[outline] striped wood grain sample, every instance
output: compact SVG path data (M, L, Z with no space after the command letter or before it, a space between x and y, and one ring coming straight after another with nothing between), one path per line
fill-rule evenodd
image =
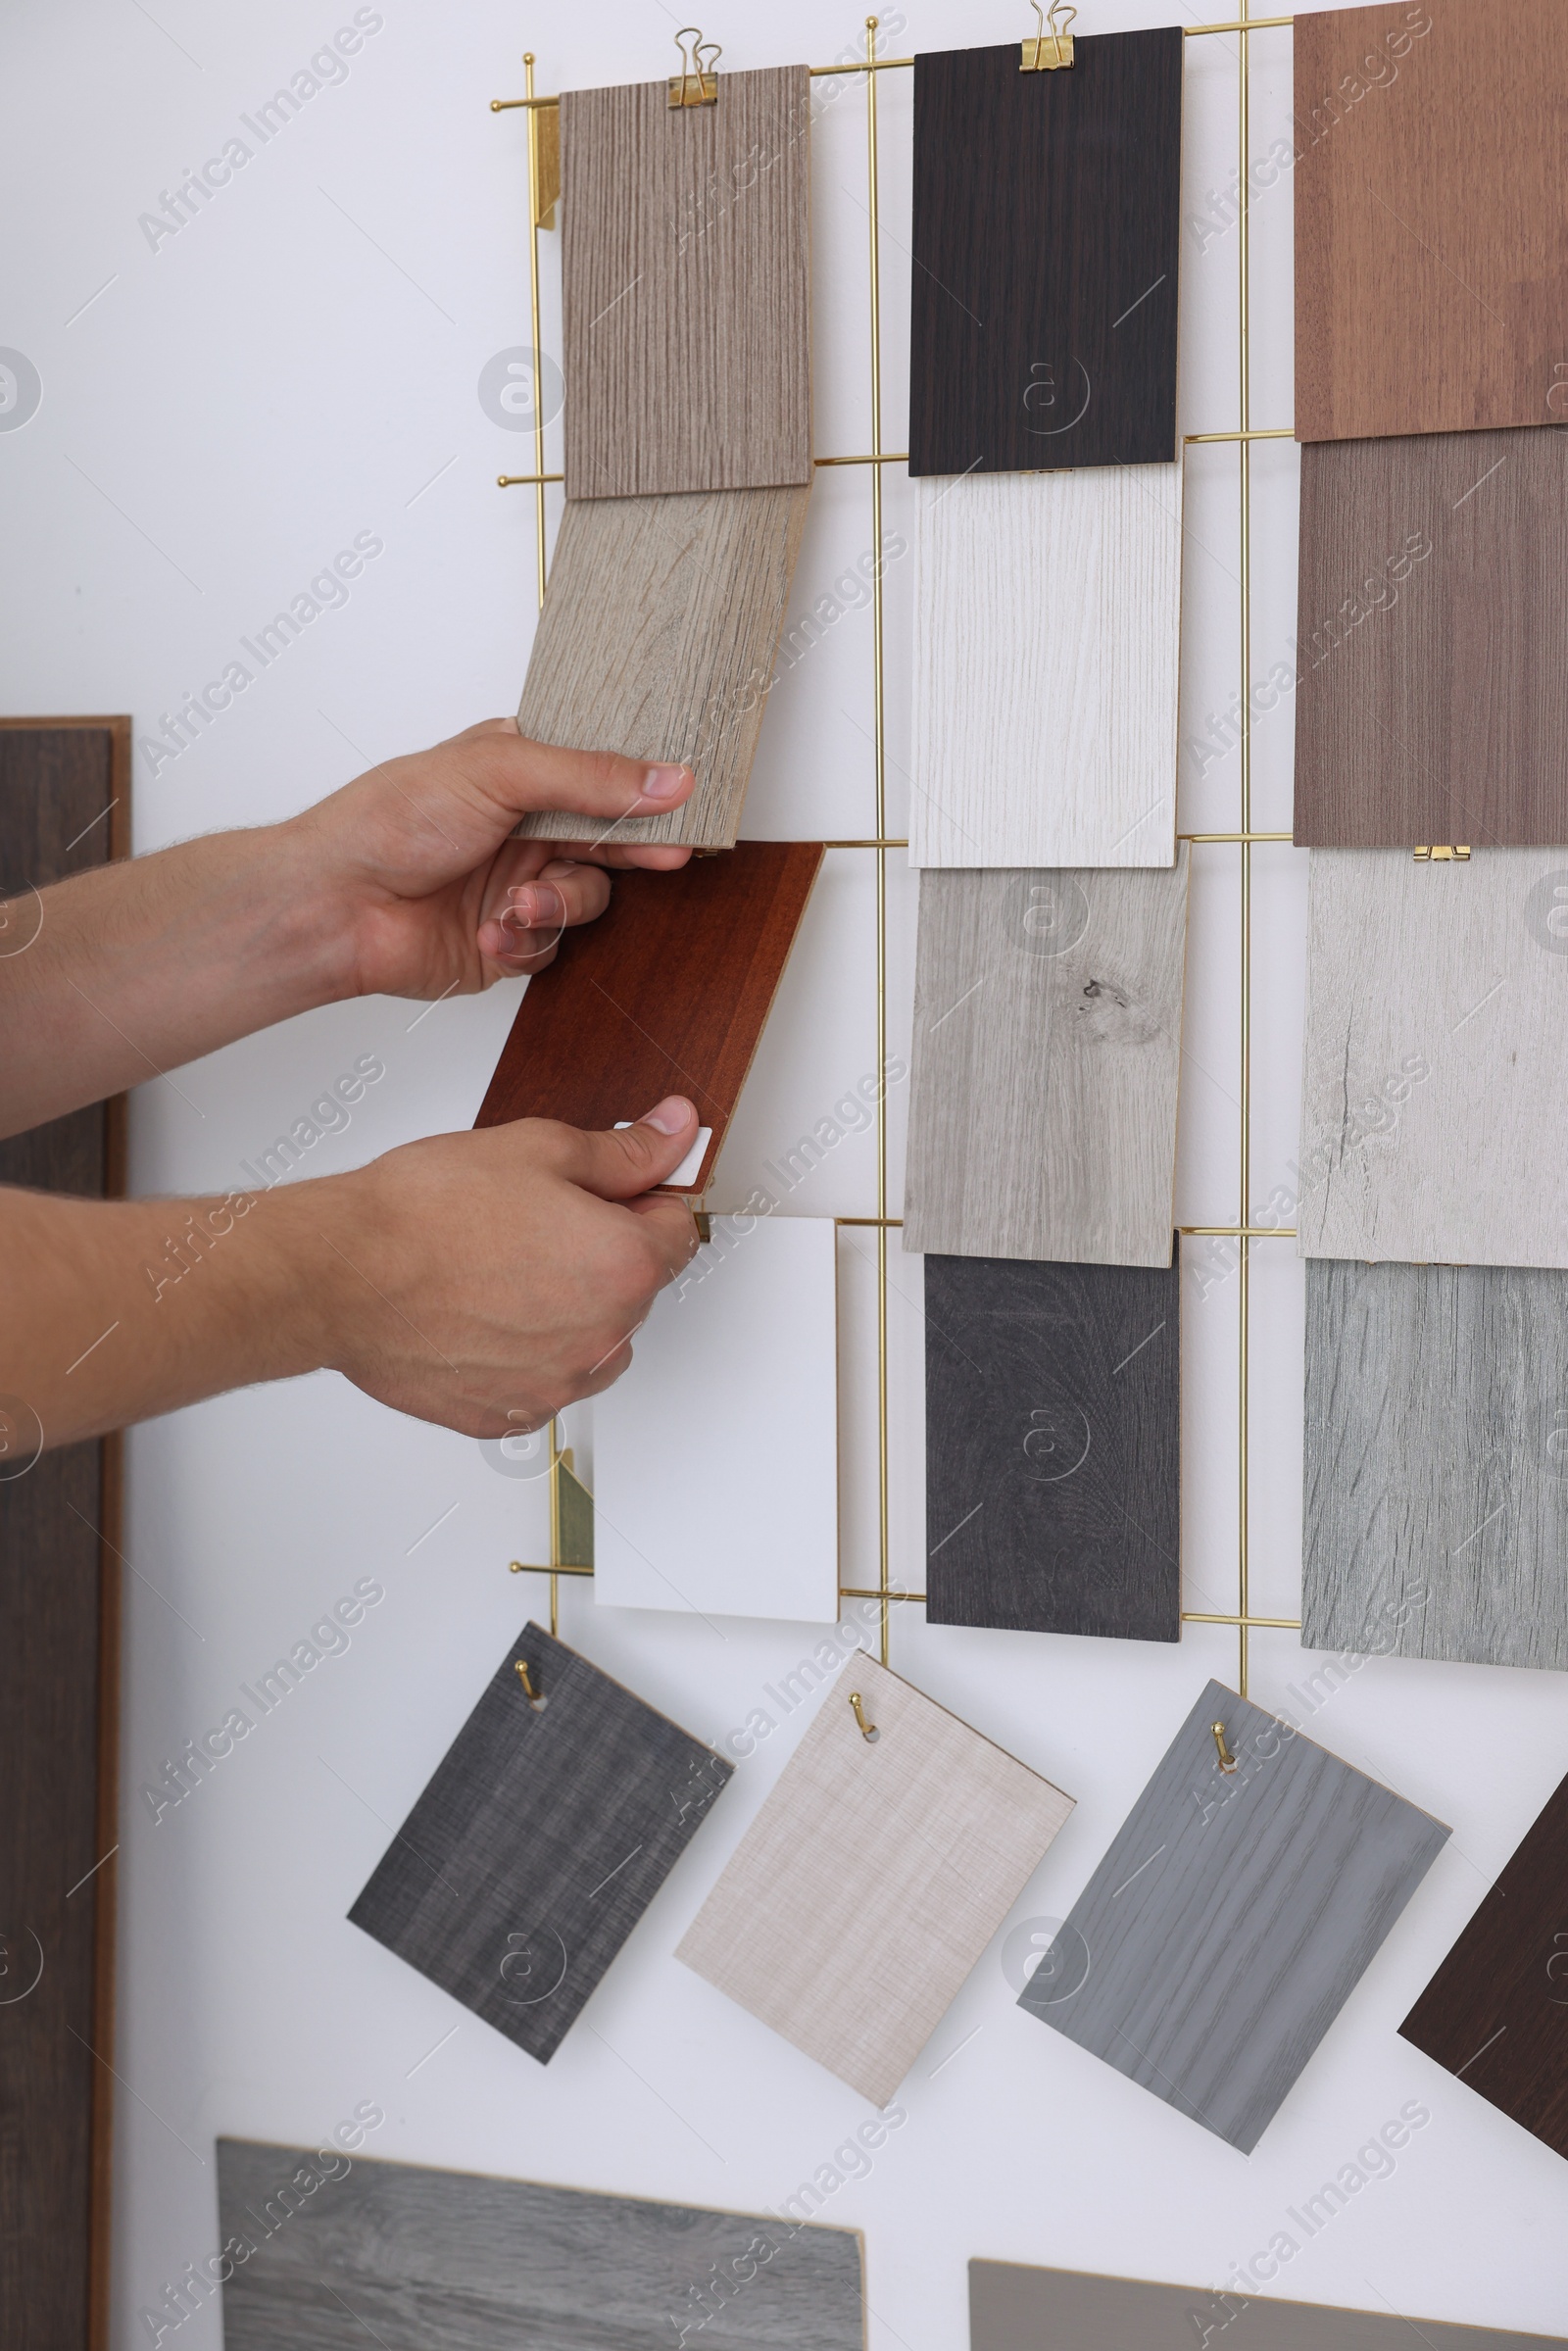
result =
M1020 73L1020 43L916 56L914 72L914 156L910 364L910 472L921 475L1174 461L1183 35L1175 27L1077 38L1071 70Z
M927 1616L929 1622L1138 1640L1174 1641L1180 1638L1180 1268L1174 1248L1168 1268L1076 1266L931 1255L925 1258Z
M698 784L688 803L670 813L612 819L538 810L520 819L517 836L553 839L677 842L729 849L736 840L805 522L808 489L763 489L693 495L573 501L564 511L518 712L519 732L534 740L693 766Z
M1568 2158L1568 1929L1562 1892L1568 1880L1568 1784L1565 1780L1556 1789L1399 2029L1400 2034L1560 2155Z
M1092 467L1042 475L922 480L917 487L914 750L909 860L917 866L1169 866L1174 860L1182 517L1182 467Z
M1568 1276L1551 1270L1366 1263L1317 1259L1306 1265L1304 1535L1301 1639L1306 1647L1518 1666L1568 1669L1568 1416L1556 1400L1568 1394Z
M763 2023L877 2104L886 2106L1072 1809L1073 1800L870 1658L855 1657L822 1694L819 1710L683 1939L675 1955ZM856 1690L875 1740L862 1737L848 1697Z
M669 873L629 872L616 875L611 905L598 920L564 934L555 962L530 980L475 1124L480 1127L542 1116L594 1130L638 1117L672 1091L692 1099L711 1135L702 1165L682 1190L700 1194L708 1185L823 857L820 844L757 842Z
M1568 52L1555 0L1400 0L1400 4L1304 13L1295 30L1296 434L1303 441L1543 425L1568 416L1568 199L1560 165L1568 99Z
M668 2351L684 2327L710 2351L863 2351L862 2244L856 2230L362 2158L324 2150L220 2138L217 2145L220 2235L251 2249L222 2288L223 2351Z
M348 1915L359 1926L539 2062L548 2062L726 1784L735 1767L531 1622L506 1656ZM532 1704L514 1668L524 1660L539 1705Z
M1447 1828L1215 1682L1209 1682L1021 1995L1018 2004L1246 2154L1251 2151L1450 1834ZM1212 1724L1221 1723L1236 1770L1222 1770Z
M1310 867L1298 1252L1305 1255L1490 1265L1568 1266L1568 1223L1561 1210L1562 1137L1568 1104L1568 850L1479 850L1469 862L1420 864L1406 851L1312 852Z
M903 1246L949 1254L1164 1267L1171 1263L1176 1118L1188 892L1188 849L1165 870L926 871L920 882L909 1139Z
M561 100L565 485L567 500L808 484L810 478L809 227L809 84L804 65L744 73L718 72L716 104L670 110L665 80L564 93Z
M1301 450L1298 629L1304 645L1296 701L1296 841L1343 848L1448 843L1523 846L1568 843L1568 674L1559 653L1568 636L1568 435L1518 429L1335 442Z

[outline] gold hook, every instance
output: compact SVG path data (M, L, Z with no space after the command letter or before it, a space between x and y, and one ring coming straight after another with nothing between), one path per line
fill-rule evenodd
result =
M539 1709L545 1702L533 1684L526 1661L519 1659L515 1663L514 1670L521 1683L524 1693L530 1705Z
M1074 40L1066 28L1076 18L1077 10L1074 5L1064 5L1062 0L1053 0L1048 14L1043 14L1039 0L1031 0L1039 27L1033 39L1025 38L1021 44L1020 72L1054 71L1074 65ZM1049 57L1044 54L1048 32L1053 52Z
M1236 1759L1227 1746L1225 1733L1225 1727L1222 1721L1216 1721L1210 1726L1216 1745L1219 1769L1226 1774L1234 1773L1238 1768Z
M699 27L686 25L673 36L682 62L682 72L667 78L667 104L671 110L716 103L717 87L715 67L722 50L717 42L706 39ZM687 47L688 38L693 44L689 54Z
M849 1703L854 1711L857 1723L861 1736L869 1743L874 1742L879 1739L880 1733L877 1727L868 1723L865 1716L861 1694L858 1691L851 1691L849 1695Z

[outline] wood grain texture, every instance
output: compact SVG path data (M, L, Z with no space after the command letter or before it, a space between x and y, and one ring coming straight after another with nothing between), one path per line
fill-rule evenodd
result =
M506 1656L348 1915L364 1930L540 2062L548 2062L728 1781L735 1767L531 1622ZM514 1669L524 1659L541 1706L530 1704Z
M920 882L909 1135L903 1245L909 1251L1168 1267L1172 1245L1175 1138L1188 892L1188 851L1184 844L1169 870L925 871Z
M914 71L914 153L910 363L910 472L921 475L1172 462L1174 457L1183 37L1176 26L1076 38L1072 70L1021 73L1019 43L916 56Z
M568 500L804 484L810 479L809 85L804 65L742 73L719 70L715 105L670 111L665 80L564 93L561 100L565 486Z
M1311 1648L1568 1669L1568 1428L1556 1399L1568 1394L1568 1276L1551 1270L1382 1264L1318 1259L1307 1262L1302 1642Z
M823 1693L816 1715L683 1939L675 1955L778 2033L876 2103L886 2106L1072 1809L1074 1801L869 1657L855 1657ZM847 1694L857 1690L876 1740L862 1737Z
M927 1618L930 1622L1152 1641L1180 1638L1180 1268L1175 1249L1167 1269L1061 1265L930 1255L925 1258Z
M1560 1209L1562 1138L1568 1087L1562 1041L1568 1014L1568 851L1480 850L1468 863L1421 864L1406 852L1312 852L1310 866L1298 1249L1304 1255L1501 1265L1568 1265L1568 1228Z
M1400 4L1304 14L1295 31L1296 431L1301 441L1546 424L1568 414L1568 211L1559 163L1568 102L1568 56L1554 0L1400 0Z
M1519 429L1339 442L1305 447L1300 454L1299 633L1303 646L1296 703L1295 839L1341 848L1448 843L1523 846L1568 843L1568 674L1559 653L1568 636L1568 435Z
M610 907L596 922L565 933L556 962L531 979L475 1123L483 1127L524 1117L545 1117L595 1130L637 1117L672 1091L692 1099L712 1135L701 1169L686 1189L699 1194L710 1180L823 856L819 843L742 843L724 856L693 860L677 872L617 874Z
M1251 2151L1444 1844L1449 1829L1217 1683L1209 1682L1021 1995L1019 2005L1244 2153ZM1237 1770L1222 1772L1211 1724L1222 1721Z
M914 736L909 862L921 866L1169 866L1174 860L1183 468L1172 465L922 481L917 490Z
M805 522L808 489L770 489L568 503L564 511L518 713L519 731L536 741L692 765L697 789L679 810L662 815L594 820L577 813L535 811L518 822L518 837L674 842L727 849L735 844Z
M1568 1917L1563 1894L1568 1879L1568 1785L1566 1780L1556 1789L1399 2029L1400 2034L1560 2155L1568 2158Z
M393 2351L667 2351L684 2327L712 2351L863 2351L862 2244L855 2230L394 2163L321 2155L315 2149L221 2139L217 2144L221 2236L253 2248L222 2288L224 2351L356 2351L372 2340Z

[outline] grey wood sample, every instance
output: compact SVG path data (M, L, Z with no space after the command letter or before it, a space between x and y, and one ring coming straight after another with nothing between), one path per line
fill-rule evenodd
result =
M542 2063L548 2061L733 1773L733 1766L531 1622L512 1647L351 1910L350 1919ZM514 1667L524 1661L539 1705L531 1703Z
M1021 1994L1018 2004L1246 2154L1251 2151L1450 1834L1447 1828L1223 1686L1209 1682ZM1235 1770L1223 1770L1211 1725L1221 1722Z
M810 479L809 84L805 66L718 73L716 104L670 110L665 80L564 93L561 102L565 489L569 499L805 484Z
M701 847L731 847L737 836L804 527L808 489L767 489L569 502L564 511L518 712L518 729L532 740L693 766L698 783L688 803L670 814L606 820L557 812L534 812L518 822L517 835L552 839L682 842Z
M1180 1638L1180 1268L1174 1248L1168 1268L1078 1266L937 1255L925 1258L927 1617L929 1622L1140 1640L1174 1641Z
M1171 869L926 870L920 880L909 1137L903 1245L908 1251L1167 1267L1171 1260L1176 1122L1188 893L1188 848L1183 843Z
M236 2265L223 2289L223 2351L359 2351L373 2341L390 2351L669 2351L684 2329L708 2351L863 2351L862 2246L856 2230L348 2156L337 2151L219 2139L220 2231Z
M1311 1260L1307 1262L1302 1641L1308 1647L1520 1666L1568 1669L1568 1413L1557 1400L1568 1395L1568 1276L1555 1270Z
M1502 1265L1568 1266L1568 1223L1561 1206L1562 1139L1568 1104L1568 850L1478 849L1469 862L1418 863L1407 851L1311 852L1298 1249L1305 1255Z
M1568 843L1568 669L1559 653L1568 636L1568 437L1550 430L1511 429L1309 444L1300 451L1299 679L1296 697L1295 840L1342 848L1450 843L1521 846Z

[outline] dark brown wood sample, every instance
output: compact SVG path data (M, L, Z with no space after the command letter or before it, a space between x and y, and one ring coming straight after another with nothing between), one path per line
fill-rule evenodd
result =
M1568 1786L1566 1779L1554 1792L1398 2031L1403 2036L1564 2158L1568 2156Z
M1180 1638L1180 1268L1175 1249L1169 1270L929 1255L925 1256L927 1614L931 1622L1140 1640L1174 1641Z
M1454 844L1529 847L1568 843L1568 673L1560 655L1568 636L1568 433L1517 429L1338 441L1301 450L1295 833L1298 844L1352 848Z
M1152 30L1076 38L1071 69L1021 73L1019 41L915 58L909 468L912 474L937 474L1168 462L1174 460L1183 34L1176 26Z
M107 2340L115 1888L119 1658L119 1439L35 1454L42 1433L24 1398L0 1397L0 1782L7 1793L0 1819L0 2341L95 2351ZM1 947L25 954L33 890L129 853L130 722L128 718L0 720L0 895L18 900ZM122 1102L88 1107L0 1144L0 1183L97 1197L123 1191Z
M1561 168L1568 77L1568 51L1557 0L1398 0L1398 4L1301 14L1295 24L1296 433L1303 441L1536 425L1568 419L1568 194Z
M626 872L615 877L610 908L597 921L564 934L556 962L531 979L475 1123L481 1128L527 1117L551 1118L589 1130L637 1118L671 1092L690 1098L711 1135L701 1164L682 1192L701 1193L710 1178L760 1039L823 854L820 843L744 842L713 857L696 858L674 873Z

